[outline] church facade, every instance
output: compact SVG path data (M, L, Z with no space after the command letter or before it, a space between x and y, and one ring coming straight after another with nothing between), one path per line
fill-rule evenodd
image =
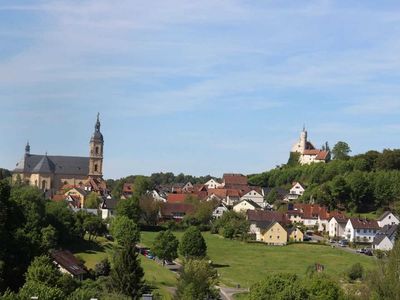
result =
M328 161L330 157L329 151L325 150L316 149L312 143L308 139L308 134L304 126L299 139L292 147L291 152L298 153L300 154L299 159L299 163L302 165L314 163L324 162L324 163Z
M13 171L13 182L20 181L30 185L35 186L50 194L61 189L65 185L80 186L84 186L88 184L102 181L103 171L103 161L104 139L100 129L101 125L98 114L94 132L90 140L90 149L88 157L68 156L57 156L32 154L30 152L30 146L27 142L23 159L17 163L16 167Z

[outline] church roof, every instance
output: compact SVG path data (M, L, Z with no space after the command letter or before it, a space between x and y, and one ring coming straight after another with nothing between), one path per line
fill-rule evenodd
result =
M51 156L43 155L27 154L16 166L16 168L12 171L19 173L23 172L26 173L49 173L71 175L78 175L87 176L89 172L89 157L60 156Z

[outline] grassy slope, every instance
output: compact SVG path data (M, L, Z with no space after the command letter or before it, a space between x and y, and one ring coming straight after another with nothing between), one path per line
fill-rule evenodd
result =
M229 286L234 286L239 284L243 287L247 287L263 278L263 276L271 272L292 272L304 277L307 267L315 263L323 264L327 273L334 277L340 277L347 268L358 261L368 269L376 265L374 258L356 254L349 253L340 249L335 249L328 246L301 244L295 244L287 246L268 246L256 243L249 244L237 241L223 239L219 236L208 233L204 233L208 248L208 255L215 265L219 265L218 271L221 276L221 282ZM146 245L151 246L155 236L158 233L148 232L142 232L142 243ZM181 232L175 233L179 239L182 235Z
M161 294L163 299L172 299L171 295L167 288L168 287L175 287L177 283L177 279L175 274L164 268L155 262L140 255L141 260L141 264L144 270L146 283L156 288L156 291ZM75 245L69 249L76 255L85 260L85 265L89 268L93 269L96 264L103 259L108 257L111 262L112 258L112 253L113 243L103 238L99 237L94 241L88 241L86 239L83 243Z

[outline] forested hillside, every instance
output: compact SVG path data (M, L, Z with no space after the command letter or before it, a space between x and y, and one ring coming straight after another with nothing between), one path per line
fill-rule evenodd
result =
M314 164L302 166L296 165L287 165L259 174L249 176L249 182L254 185L258 185L272 187L282 187L289 188L294 181L298 181L307 186L306 191L301 201L308 201L312 199L317 203L323 204L332 208L339 208L357 212L365 212L375 210L381 210L388 207L395 209L400 208L400 149L391 150L387 149L382 152L372 151L351 157L336 158L326 164Z

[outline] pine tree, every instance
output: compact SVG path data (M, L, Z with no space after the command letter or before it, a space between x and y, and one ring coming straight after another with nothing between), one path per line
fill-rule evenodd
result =
M122 294L132 297L132 299L140 299L143 290L144 284L143 275L144 277L144 272L140 264L140 260L133 244L125 244L122 248L116 251L114 257L114 263L113 268L111 272L111 279L112 285L115 291Z
M202 258L206 256L207 248L205 241L200 231L197 227L192 226L187 229L182 237L179 250L182 255L186 258Z

